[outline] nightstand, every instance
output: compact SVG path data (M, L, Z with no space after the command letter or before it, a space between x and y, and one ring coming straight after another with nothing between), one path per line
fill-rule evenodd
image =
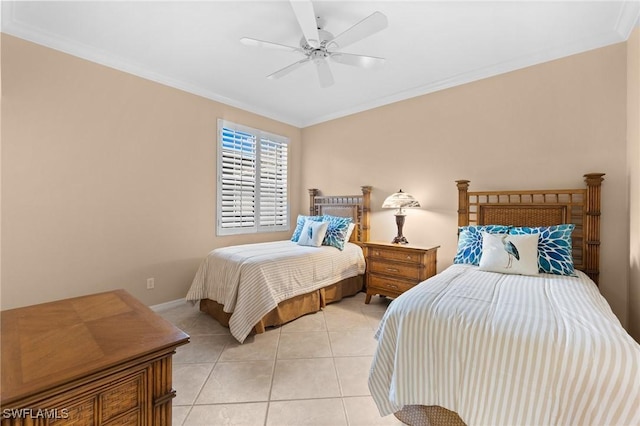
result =
M367 242L362 244L365 250L367 264L366 273L366 305L370 302L371 296L376 294L395 298L419 283L436 274L437 252L439 246L427 247L422 247L409 244L405 245L377 242Z

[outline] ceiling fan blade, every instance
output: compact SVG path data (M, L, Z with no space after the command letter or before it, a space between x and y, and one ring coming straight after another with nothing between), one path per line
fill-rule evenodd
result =
M307 0L303 1L299 0L291 0L290 3L300 27L305 38L308 44L313 47L316 48L320 46L320 40L316 18L312 2Z
M285 67L267 76L268 79L278 79L288 74L311 60L307 57L303 59Z
M362 55L351 54L339 52L335 52L330 55L331 59L339 63L347 65L356 66L369 69L376 68L381 66L385 63L385 59L378 57Z
M374 12L374 13L365 18L337 36L327 44L328 47L341 48L345 47L360 40L377 32L387 27L388 22L386 16L380 12Z
M315 59L314 62L315 62L319 80L321 88L325 88L334 84L333 74L332 73L328 63L325 59Z
M250 46L258 47L262 47L281 50L301 52L303 53L303 50L299 47L290 46L281 44L252 38L245 37L240 39L240 42L245 45Z

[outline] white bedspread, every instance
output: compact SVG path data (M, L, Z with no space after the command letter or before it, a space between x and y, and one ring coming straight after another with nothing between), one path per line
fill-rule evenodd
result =
M275 242L241 245L216 249L209 253L200 266L185 299L190 300L210 299L224 305L224 312L232 313L229 323L231 334L242 343L258 321L281 301L316 290L344 279L363 274L365 269L365 262L362 250L357 244L347 243L343 251L328 246L314 247L301 246L291 241L277 241Z
M405 405L438 405L456 412L469 425L640 425L640 346L626 333L593 282L580 272L578 278L542 274L538 278L485 272L469 265L452 265L443 272L413 288L391 303L376 335L378 346L369 375L369 387L381 414L385 415L398 411Z

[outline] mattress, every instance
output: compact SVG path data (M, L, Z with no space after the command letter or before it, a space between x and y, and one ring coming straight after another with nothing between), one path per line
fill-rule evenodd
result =
M481 271L476 266L456 264L405 293L391 303L376 334L378 343L369 378L369 388L382 416L399 411L405 405L440 406L455 412L469 425L506 424L531 425L640 425L640 347L625 331L594 283L582 272L577 271L577 277L543 274L536 276L510 275Z

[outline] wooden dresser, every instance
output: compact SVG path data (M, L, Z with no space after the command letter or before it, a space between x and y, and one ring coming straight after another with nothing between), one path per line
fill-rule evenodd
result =
M390 297L396 297L413 287L420 282L436 274L437 252L439 246L425 247L376 242L367 242L362 244L365 248L367 265L366 272L366 296L365 303L369 303L372 295L377 294Z
M0 312L1 330L1 386L0 391L1 425L69 425L78 426L101 425L171 425L172 399L176 394L172 387L172 356L177 346L188 343L189 336L161 317L123 290L118 290Z

